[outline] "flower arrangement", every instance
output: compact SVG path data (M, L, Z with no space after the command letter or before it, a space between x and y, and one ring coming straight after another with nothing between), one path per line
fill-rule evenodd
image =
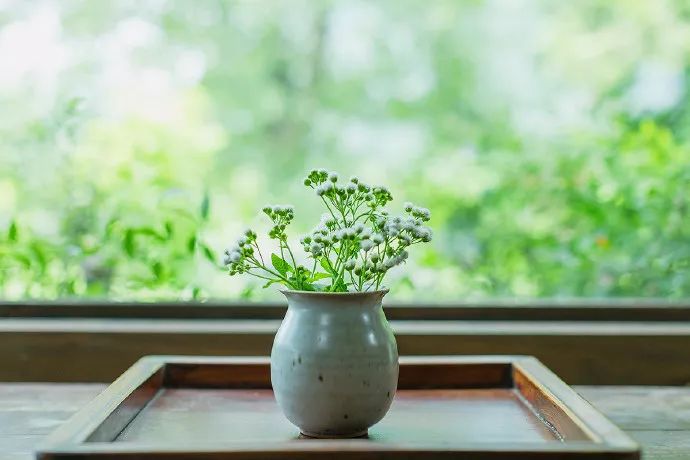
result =
M270 267L257 242L257 233L249 228L234 246L225 251L224 263L231 275L248 274L267 281L264 287L279 283L292 290L334 292L366 291L380 289L387 271L407 261L409 247L416 244L430 242L432 238L432 230L423 223L430 220L430 210L409 203L404 204L405 216L392 216L383 208L394 199L386 187L372 187L353 177L345 184L341 184L337 173L320 169L311 171L304 181L304 185L313 189L328 211L322 218L320 224L309 234L301 238L300 242L310 262L311 269L299 264L288 242L286 230L294 218L294 209L290 206L267 206L262 209L273 224L267 236L278 242L280 255L274 253L270 255Z

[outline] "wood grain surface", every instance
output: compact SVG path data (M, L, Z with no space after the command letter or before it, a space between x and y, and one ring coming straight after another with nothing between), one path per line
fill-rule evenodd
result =
M513 389L479 390L403 390L398 393L391 409L384 420L371 429L369 439L377 444L398 445L403 439L406 444L462 443L479 440L483 442L559 442L554 433L521 402L517 393ZM249 442L265 443L284 442L301 442L298 430L285 419L277 406L270 390L165 389L146 408L117 438L115 442L167 443L169 447L201 446L216 443L220 440L227 444Z
M390 321L396 333L400 355L435 355L441 349L445 354L460 355L522 354L535 356L570 384L683 385L690 383L690 322L521 321L398 321ZM19 318L0 320L0 381L107 382L114 380L136 360L147 354L243 355L262 356L269 355L275 332L280 322L276 320L198 320L130 319ZM641 362L647 371L639 372Z
M690 388L678 387L608 387L582 386L575 389L641 444L644 460L686 460L690 458ZM104 384L0 384L0 458L4 460L33 460L33 449L43 440L46 435L105 388Z
M300 439L298 431L283 419L270 390L269 359L246 357L149 356L139 361L96 398L52 434L42 448L41 460L84 458L173 458L198 459L265 458L306 459L321 453L333 459L398 458L426 460L436 458L477 459L567 459L635 460L639 458L638 447L621 431L534 358L521 356L457 356L403 357L400 361L400 392L385 420L372 429L367 439L321 441Z

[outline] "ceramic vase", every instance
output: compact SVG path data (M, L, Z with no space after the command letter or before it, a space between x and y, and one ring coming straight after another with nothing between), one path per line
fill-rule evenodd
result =
M271 380L276 400L287 419L299 428L304 436L323 438L365 437L369 428L383 418L390 406L397 388L398 374L398 355L396 341L382 308L382 300L387 290L369 292L329 293L294 291L282 291L288 302L288 311L275 337L271 355Z

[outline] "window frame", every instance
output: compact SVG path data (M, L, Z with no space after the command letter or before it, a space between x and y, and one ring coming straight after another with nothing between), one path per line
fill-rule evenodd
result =
M690 382L690 301L651 299L547 299L543 300L489 300L446 303L385 303L385 311L396 333L400 353L405 355L460 354L522 354L535 356L571 384L662 385L684 385ZM166 302L150 303L72 300L54 302L32 301L0 303L0 381L110 382L140 357L149 354L229 355L267 355L286 308L285 303L223 302Z
M645 321L663 322L674 321L690 321L690 299L677 300L638 298L609 299L603 298L574 298L570 299L497 299L444 302L415 301L409 302L384 302L383 306L389 320L409 320L504 321L618 321L622 322ZM55 301L28 300L24 301L0 301L0 319L15 318L100 318L123 319L180 319L199 320L222 319L282 319L287 308L285 302L221 301L196 302L174 301L143 302L113 301L98 299L71 299Z

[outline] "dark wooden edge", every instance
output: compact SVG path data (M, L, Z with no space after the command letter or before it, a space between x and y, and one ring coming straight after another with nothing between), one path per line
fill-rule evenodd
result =
M475 358L462 356L440 359L433 358L401 357L398 389L449 388L513 388L512 357L483 357ZM271 389L269 358L198 358L162 356L164 357L147 357L165 364L164 386L175 388L252 388Z
M419 360L411 361L401 358L398 389L426 389L461 388L509 388L513 386L511 361L507 360L498 360L494 362L477 362L454 360L446 360L442 362L431 362Z
M567 438L568 436L585 437L621 452L627 452L630 459L640 459L640 447L634 441L552 372L536 359L532 357L523 357L513 362L515 386L525 399L544 417L546 422Z
M48 436L44 442L39 448L36 455L40 459L57 458L51 451L66 450L70 451L77 448L87 442L91 444L112 441L156 395L163 382L164 361L160 359L153 359L143 358L137 362L100 394Z
M156 395L163 385L180 386L186 383L203 386L221 384L219 371L226 371L228 366L236 366L252 375L248 379L236 374L231 374L239 385L246 385L251 382L266 383L269 358L232 357L150 356L141 359L95 399L54 432L37 452L37 459L46 460L89 458L96 457L112 460L141 458L164 459L183 459L187 458L208 459L231 458L267 459L287 450L295 451L295 444L282 444L267 446L260 443L248 443L230 454L222 450L228 446L206 446L203 452L177 449L159 445L139 445L135 447L111 442ZM486 446L468 445L461 449L431 448L420 446L401 446L393 449L415 459L442 458L493 460L506 454L515 460L550 458L556 453L560 459L617 460L639 460L639 450L636 444L595 410L591 406L534 358L519 356L468 357L454 356L401 358L401 369L408 367L418 373L423 365L425 372L435 367L446 369L461 364L475 370L488 370L491 381L497 376L492 370L512 367L513 374L530 381L536 390L543 391L552 406L557 406L564 416L570 417L588 434L583 439L561 444L529 444L494 446L487 452ZM347 447L322 441L314 441L296 451L300 458L317 458L325 454L334 459L347 458L377 458L381 451L391 451L391 446L373 446L369 443L360 441L348 442ZM459 372L453 376L463 385L476 383L478 373L470 372L468 377ZM529 404L535 404L535 398L530 396ZM213 369L204 373L204 368ZM499 385L506 382L498 379Z
M662 299L536 299L530 300L488 299L490 300L441 303L420 302L410 303L391 302L384 304L387 316L392 320L532 321L612 321L623 322L648 321L663 322L690 321L690 300L673 301ZM168 302L146 303L81 300L63 301L34 301L0 302L0 318L83 318L178 319L282 319L286 310L285 302Z
M153 356L144 359L158 360L165 364L165 371L164 386L168 388L241 388L271 389L270 370L270 362L268 357L246 358L230 358L226 359L212 358L198 358Z
M441 447L433 449L419 446L381 446L358 440L347 440L346 448L342 442L335 444L328 441L310 440L308 449L295 450L295 443L273 443L267 445L256 442L233 446L238 450L227 452L227 445L208 445L202 451L194 449L183 450L157 445L138 445L134 448L125 444L111 444L95 443L77 446L67 449L56 449L45 455L41 460L71 460L82 459L133 460L137 459L158 460L274 460L278 459L307 460L328 458L330 460L381 460L383 452L393 452L408 460L587 460L631 460L636 458L625 452L611 450L603 446L585 442L541 444L524 443L519 445L493 446L487 449L485 444L467 444L462 449Z
M514 385L517 393L527 407L531 408L538 418L550 428L558 438L564 441L579 440L588 440L598 442L602 442L598 436L589 430L576 418L566 412L551 395L549 391L540 383L538 379L528 374L518 366L513 366L513 373Z
M686 385L690 383L690 323L628 322L624 323L594 322L391 321L401 355L436 355L440 351L449 355L491 355L514 354L535 356L570 384L605 385ZM219 320L197 321L129 319L52 319L4 319L0 323L0 381L15 382L108 382L115 379L138 359L149 354L172 355L180 354L224 356L268 356L280 322L276 320Z

